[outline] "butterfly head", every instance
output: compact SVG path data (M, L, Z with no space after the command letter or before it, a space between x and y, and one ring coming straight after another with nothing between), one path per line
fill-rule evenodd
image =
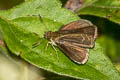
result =
M50 31L46 32L45 31L44 38L49 39L51 38L52 32Z

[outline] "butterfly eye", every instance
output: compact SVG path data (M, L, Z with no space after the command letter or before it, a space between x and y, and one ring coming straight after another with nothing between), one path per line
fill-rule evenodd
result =
M51 38L51 33L53 32L49 31L47 32L45 32L44 37L44 38L49 39Z
M47 40L48 35L47 34L49 33L45 32L44 34L44 38L46 38Z

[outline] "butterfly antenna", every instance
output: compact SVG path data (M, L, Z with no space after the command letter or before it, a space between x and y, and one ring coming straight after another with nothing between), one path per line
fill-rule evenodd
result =
M38 15L41 22L43 22L43 20L41 16L39 15L41 14Z
M43 42L39 41L35 43L32 45L32 48L34 48L40 45ZM39 16L39 19L41 23L43 23L43 26L45 26L45 25L41 16L40 16L40 14L38 16ZM33 15L33 16L37 16L37 15ZM47 27L46 27L47 28ZM47 30L48 30L48 29Z
M43 25L43 27L44 25L47 31L49 30L45 23L43 19L40 15L39 13L38 17L39 16L40 21ZM58 54L56 49L53 44L51 44L53 49L54 49L57 57L58 63L60 63ZM41 43L37 43L33 45L35 46L35 47L39 45ZM47 49L47 48L49 44L49 42L48 42L45 49Z
M44 25L47 31L48 29L45 23L44 22L44 21L40 15L39 13L38 17L39 15L40 23L41 21L43 23L43 27Z

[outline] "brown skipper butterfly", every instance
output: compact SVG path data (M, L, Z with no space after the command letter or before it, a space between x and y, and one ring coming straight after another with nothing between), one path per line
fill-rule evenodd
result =
M49 31L44 34L44 38L45 38L53 43L53 45L57 45L64 53L66 55L72 60L77 63L79 64L83 64L86 63L87 59L88 61L88 56L89 48L93 48L94 46L95 40L97 36L97 27L90 22L86 20L81 20L83 19L76 21L75 21L68 24L62 27L57 31L54 32L50 31Z

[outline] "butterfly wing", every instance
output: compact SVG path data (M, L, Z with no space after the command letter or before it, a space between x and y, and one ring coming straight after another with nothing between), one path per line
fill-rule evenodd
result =
M59 31L64 30L71 30L75 29L84 28L89 26L93 26L93 25L90 21L82 19L79 19L81 20L71 22L71 23L65 25L59 29Z
M63 44L59 45L58 43L58 46L64 53L65 54L72 60L77 63L79 64L83 64L87 62L86 61L88 60L88 49L87 48L83 48L75 46L73 46L69 44Z
M77 30L69 30L65 31L67 30L58 31L59 34L63 34L61 35L60 36L55 38L54 41L56 41L56 43L61 44L66 44L64 43L70 44L76 46L88 48L93 48L94 46L94 42L96 38L97 34L96 36L97 32L97 28L94 26L88 26L88 27L76 29Z
M93 24L86 20L78 20L80 21L76 21L68 24L63 27L58 31L55 33L62 34L58 36L53 40L60 44L62 44L66 43L71 44L75 46L83 47L88 48L93 48L94 46L94 42L97 36L97 27L93 25Z

